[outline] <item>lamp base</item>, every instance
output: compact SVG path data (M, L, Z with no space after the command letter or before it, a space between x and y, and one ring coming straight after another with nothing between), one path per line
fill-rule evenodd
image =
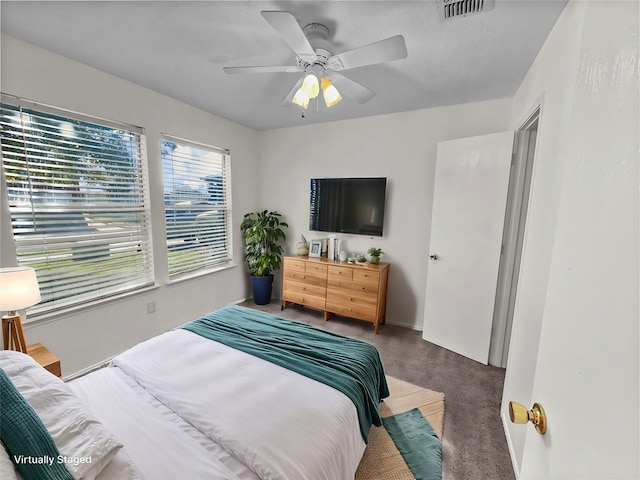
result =
M15 350L23 353L27 353L27 348L20 316L14 312L8 312L10 313L2 317L2 324L3 346L4 350Z

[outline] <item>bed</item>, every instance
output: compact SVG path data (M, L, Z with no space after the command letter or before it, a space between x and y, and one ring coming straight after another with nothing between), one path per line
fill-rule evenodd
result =
M14 388L36 416L31 425L3 418L0 431L5 448L0 450L0 479L29 478L29 469L40 471L33 479L54 468L35 464L37 457L62 464L70 476L63 471L50 478L113 480L140 479L220 479L329 480L352 479L365 449L369 426L382 424L377 406L389 393L380 357L372 345L233 304L138 345L112 359L110 365L67 383L50 374L29 357L18 352L0 351L0 367L10 381L2 383L2 399L10 398L5 389ZM8 424L17 423L21 434L32 431L39 420L45 427L44 437L51 436L57 456L48 451L17 457L4 439ZM45 439L36 438L33 442L46 445Z

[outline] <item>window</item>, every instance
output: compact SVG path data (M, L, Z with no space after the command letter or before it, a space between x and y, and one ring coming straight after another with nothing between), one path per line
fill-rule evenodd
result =
M231 261L230 155L228 151L163 135L162 144L162 160L169 277L174 278L182 274L202 271L227 264Z
M0 145L18 264L36 269L43 301L29 309L30 314L78 305L130 291L154 284L150 236L148 189L142 129L90 118L27 102L3 95L0 107Z

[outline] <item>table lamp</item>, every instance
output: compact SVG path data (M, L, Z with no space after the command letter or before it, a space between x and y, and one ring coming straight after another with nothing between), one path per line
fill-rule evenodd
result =
M0 269L0 310L8 313L2 317L3 348L27 353L27 349L20 317L18 311L36 304L40 301L41 297L36 274L34 268L24 267L9 267Z

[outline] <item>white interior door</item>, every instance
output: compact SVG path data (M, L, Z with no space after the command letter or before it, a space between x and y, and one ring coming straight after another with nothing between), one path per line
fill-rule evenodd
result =
M427 279L423 334L424 339L484 364L488 363L489 349L509 177L513 145L513 131L443 142L438 146L430 242L430 256Z
M640 164L640 81L637 67L640 50L638 39L639 2L569 2L563 24L572 24L579 42L573 48L579 55L572 76L559 77L559 82L576 86L566 97L547 102L549 116L542 118L538 152L548 155L546 168L533 171L531 205L551 214L543 199L554 197L558 218L546 219L535 210L526 229L519 290L504 389L502 412L517 479L524 480L640 479L640 300L640 198L639 194ZM543 406L547 415L547 432L543 437L532 426L509 423L508 401L517 401L530 408L535 401ZM614 66L622 58L636 58L633 72L622 78ZM566 31L555 41L575 44ZM593 70L597 66L599 75L594 89ZM545 237L552 239L548 246L539 247ZM548 72L557 75L555 61ZM551 164L562 174L551 173ZM563 49L554 50L562 59Z

